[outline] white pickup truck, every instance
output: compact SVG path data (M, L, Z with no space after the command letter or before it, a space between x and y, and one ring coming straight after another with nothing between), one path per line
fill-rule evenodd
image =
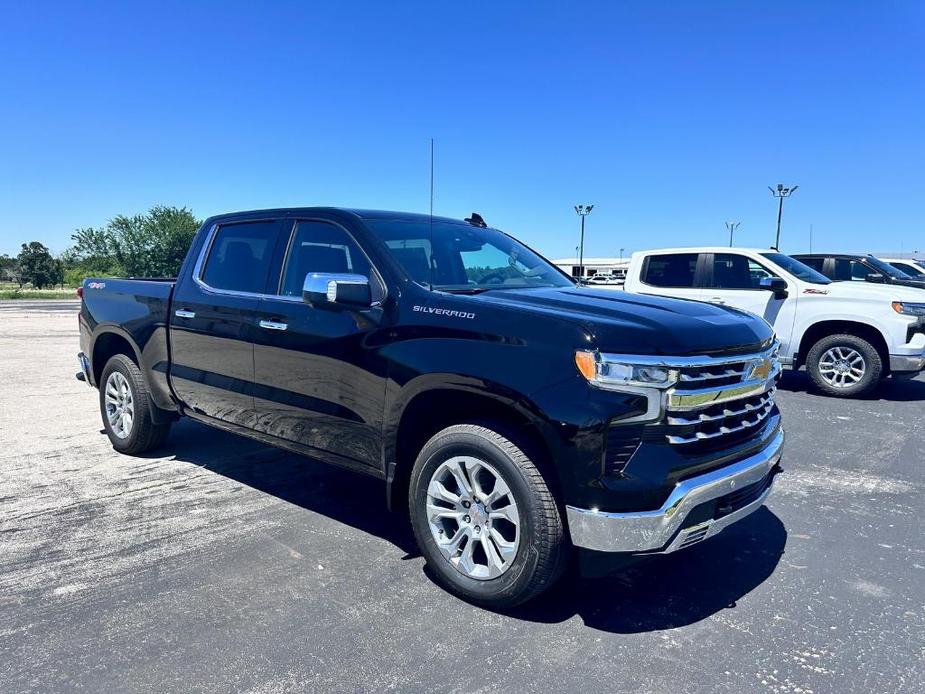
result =
M633 254L624 285L626 291L698 300L731 306L762 316L775 330L781 343L781 361L794 370L805 365L814 384L825 393L837 396L856 396L873 390L884 377L912 377L925 368L925 290L898 286L833 282L815 270L786 255L772 250L714 247L650 250Z

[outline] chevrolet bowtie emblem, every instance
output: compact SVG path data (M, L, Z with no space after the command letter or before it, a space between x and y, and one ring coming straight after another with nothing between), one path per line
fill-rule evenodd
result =
M772 362L768 359L755 360L747 379L748 380L763 380L767 379L771 372L772 368Z

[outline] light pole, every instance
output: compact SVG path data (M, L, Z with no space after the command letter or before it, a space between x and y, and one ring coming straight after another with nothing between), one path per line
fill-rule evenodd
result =
M576 212L581 218L581 230L579 250L579 279L583 281L584 277L583 254L583 249L585 225L585 217L590 214L594 206L595 205L576 205L574 208Z
M733 234L737 229L741 223L737 221L726 221L725 224L726 227L729 232L729 246L732 247L733 245Z
M798 185L787 187L782 184L778 184L776 190L769 186L769 189L774 197L779 198L779 208L777 222L776 242L772 248L775 250L779 250L779 244L781 223L783 202L784 198L788 197L798 189Z

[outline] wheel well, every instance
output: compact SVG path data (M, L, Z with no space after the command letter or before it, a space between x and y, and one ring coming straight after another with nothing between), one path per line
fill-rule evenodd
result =
M97 338L94 344L92 358L94 381L99 385L104 367L111 357L117 354L124 354L137 364L137 358L131 343L124 337L115 333L104 333Z
M836 321L822 321L811 326L804 334L800 344L797 368L805 364L807 354L815 343L826 336L838 334L851 334L866 340L874 346L881 358L885 374L889 367L889 351L885 339L878 329L866 324L849 321Z
M402 414L395 440L395 466L389 491L389 502L391 510L407 513L407 495L411 472L419 451L434 434L454 424L479 423L492 427L513 440L543 472L547 483L559 499L558 480L550 464L551 456L541 432L527 417L512 406L486 395L453 389L438 389L419 394L408 404Z

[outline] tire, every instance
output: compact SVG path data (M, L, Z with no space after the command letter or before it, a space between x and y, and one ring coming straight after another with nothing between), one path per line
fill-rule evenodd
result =
M156 408L151 398L145 379L135 363L124 354L117 354L110 358L103 370L99 386L99 398L102 421L108 437L114 449L121 453L135 455L155 448L162 444L169 433L171 421L155 424L152 416ZM118 417L120 404L122 417ZM126 419L125 414L130 414L130 419ZM111 412L114 405L117 412Z
M837 334L822 338L814 344L807 355L806 364L811 379L816 387L825 394L839 397L856 397L872 391L879 383L884 372L881 356L872 344L863 338L849 334Z
M535 463L509 438L485 426L473 424L449 426L431 438L420 451L412 471L409 486L409 509L412 526L419 547L434 576L449 591L475 604L498 609L513 607L529 600L552 586L561 575L567 563L569 546L560 512L553 494ZM456 470L462 470L471 491L467 492L457 481ZM434 492L433 481L440 482L449 496ZM499 478L505 487L495 486ZM460 540L460 531L467 535Z

